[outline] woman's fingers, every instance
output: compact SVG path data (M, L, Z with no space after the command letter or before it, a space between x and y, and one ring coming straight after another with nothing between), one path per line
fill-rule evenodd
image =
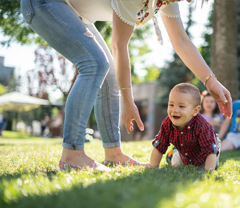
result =
M232 114L232 99L229 91L224 88L223 89L223 93L219 93L220 102L219 100L218 102L221 113L225 115L225 117L230 118L231 118Z
M227 99L227 103L225 103L224 107L225 105L225 111L226 115L225 116L229 118L231 118L232 114L232 99L230 93L227 91L225 95L226 99Z
M134 119L137 124L138 128L142 131L144 130L144 126L142 121L139 115L137 115L132 119L128 118L124 123L125 126L128 133L128 134L132 133L130 132L134 130L134 129L132 121L133 121Z
M210 94L214 97L218 104L220 110L223 115L225 115L225 117L231 118L232 114L232 100L230 92L219 82L215 79L210 79L207 87Z
M135 119L136 122L139 129L142 131L144 130L144 126L142 121L139 115L140 114L138 114Z
M224 116L225 114L224 104L220 101L221 102L217 101L219 108L220 111Z

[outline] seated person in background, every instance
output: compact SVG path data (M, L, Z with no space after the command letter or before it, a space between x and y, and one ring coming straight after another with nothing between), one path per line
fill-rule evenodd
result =
M186 83L182 83L175 86L170 92L168 106L168 115L163 122L159 133L156 138L152 143L154 147L150 161L150 167L158 167L162 158L162 156L166 151L171 142L177 150L172 157L171 163L173 167L184 165L188 165L190 164L200 166L205 166L205 170L214 170L218 164L219 156L219 145L216 136L212 127L199 113L201 106L201 96L198 88L191 84Z
M240 148L240 100L236 100L238 101L233 101L233 113L232 118L226 118L223 123L220 129L219 134L219 138L221 141L224 137L226 135L225 141L224 139L222 142L221 151L231 150L238 149ZM230 130L228 134L227 131L228 133L229 128L230 126Z
M215 100L211 95L211 94L206 91L203 91L202 94L202 100L200 114L212 125L213 129L216 133L218 133L222 123L224 120L224 116L221 114L216 101Z

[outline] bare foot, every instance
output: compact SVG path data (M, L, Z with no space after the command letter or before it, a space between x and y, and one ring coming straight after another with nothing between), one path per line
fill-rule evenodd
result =
M84 150L72 150L64 148L63 149L61 160L64 163L73 165L81 167L85 166L91 163L93 160L86 155Z
M124 163L129 160L130 157L126 155L121 151L120 147L114 147L112 148L105 148L105 160L110 162L119 163Z
M91 163L91 167L95 169L95 170L102 171L111 171L111 169L93 160L89 157L86 155L84 150L71 150L64 148L63 149L62 156L60 160L62 162L66 164L68 164L80 167L81 168L89 166Z

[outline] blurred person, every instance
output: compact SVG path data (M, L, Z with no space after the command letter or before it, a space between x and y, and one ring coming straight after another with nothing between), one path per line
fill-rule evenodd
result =
M219 138L222 140L221 151L234 150L239 149L240 147L240 100L235 100L237 101L233 101L233 113L232 118L226 118L223 123L220 129L219 134ZM224 140L224 138L225 134L226 136ZM229 129L230 127L230 131Z
M44 132L49 125L50 119L48 115L46 114L44 114L44 115L40 121L41 125L41 134L43 137L44 133Z
M199 166L204 166L205 170L213 170L219 165L220 141L216 136L212 127L199 113L201 106L201 97L198 88L191 84L187 83L182 83L175 86L170 92L168 104L167 116L162 123L161 129L152 144L154 148L153 149L150 161L150 167L158 167L161 161L163 155L167 150L170 143L174 145L170 161L172 166L175 167L189 164Z
M126 155L122 151L120 147L121 142L119 125L120 111L119 105L121 96L123 103L122 119L128 133L134 130L132 121L135 120L139 129L143 132L144 126L133 98L131 79L131 72L128 48L129 41L135 26L140 26L145 24L151 19L153 19L156 33L159 41L162 43L161 32L154 14L159 12L174 48L177 53L190 70L205 84L209 91L217 101L221 111L227 116L231 117L231 96L228 90L218 82L215 76L205 62L196 47L192 44L185 31L180 15L178 4L175 0L164 1L152 0L57 0L21 0L21 9L23 16L30 27L44 39L55 49L73 63L78 70L79 74L67 98L64 125L64 134L62 155L59 164L61 170L68 168L80 169L87 166L99 170L111 170L88 157L84 150L84 143L85 131L90 114L94 105L96 119L98 127L102 140L105 153L105 160L106 164L111 163L130 165L140 165L140 163ZM96 21L112 21L112 47L113 57L107 45L93 24Z
M49 126L50 136L53 137L57 137L61 136L61 130L63 122L63 117L62 112L63 111L59 110L57 115L53 117L53 118Z
M222 123L224 121L224 117L220 112L219 108L216 101L215 100L211 95L211 94L206 91L205 91L203 92L202 93L202 98L200 114L211 124L215 132L218 133Z

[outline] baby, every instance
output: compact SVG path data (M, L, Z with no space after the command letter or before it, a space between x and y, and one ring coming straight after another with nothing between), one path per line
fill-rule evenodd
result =
M158 167L162 158L162 156L166 151L171 142L177 150L171 159L171 163L173 167L190 164L200 166L205 166L205 170L214 170L219 162L219 157L220 143L215 134L212 127L199 113L201 106L201 97L198 88L191 84L186 83L182 83L175 86L171 91L169 96L168 109L167 111L168 115L162 123L161 129L155 139L152 143L154 147L151 157L150 163L151 167Z

